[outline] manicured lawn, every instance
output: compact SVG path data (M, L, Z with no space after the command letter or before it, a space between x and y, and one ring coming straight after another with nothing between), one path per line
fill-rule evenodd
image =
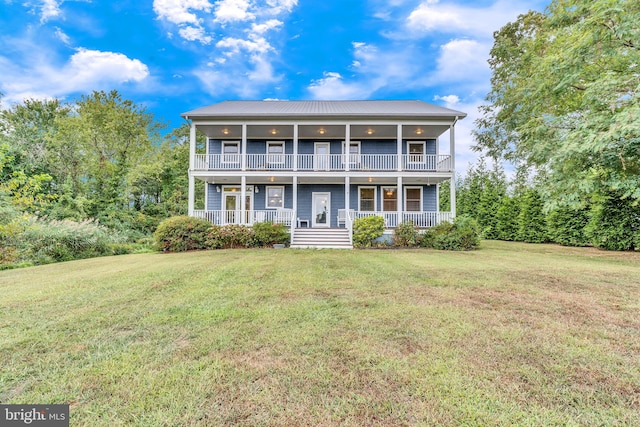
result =
M482 425L640 425L640 254L485 241L479 251L460 253L420 250L237 250L171 254L146 254L101 258L0 272L0 401L4 403L71 403L71 425L105 426L216 425Z

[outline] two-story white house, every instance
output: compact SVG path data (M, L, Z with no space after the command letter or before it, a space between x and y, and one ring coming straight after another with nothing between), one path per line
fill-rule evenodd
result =
M352 225L356 218L373 215L382 216L389 231L404 221L411 221L424 229L455 217L455 185L450 185L451 211L441 212L439 208L439 186L448 179L454 184L455 160L455 124L465 113L418 101L226 101L191 111L181 115L191 123L189 179L189 215L206 218L216 224L250 224L263 221L281 222L290 227L293 247L350 246ZM205 181L204 210L195 210L195 179ZM196 153L196 128L207 136L206 153ZM438 141L447 131L449 141Z

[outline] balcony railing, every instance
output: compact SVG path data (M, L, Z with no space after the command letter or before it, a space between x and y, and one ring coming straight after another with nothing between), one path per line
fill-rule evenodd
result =
M446 172L451 171L451 155L404 154L399 156L395 154L329 154L325 155L301 154L295 156L291 154L249 154L245 155L237 154L195 154L194 170L209 171L280 171L364 171L397 171L399 162L403 171L419 171Z
M194 210L193 215L194 217L206 219L216 225L227 225L231 224L250 225L260 222L267 222L280 223L290 227L294 216L294 211L290 209L279 209L275 210L248 210L244 212L237 210Z
M444 221L451 221L452 217L451 212L419 211L406 211L401 213L395 212L374 212L352 211L355 219L371 216L380 216L384 218L384 223L386 228L394 228L398 226L398 224L405 222L412 222L416 227L423 228L428 228L439 224Z
M280 209L276 210L248 210L244 212L237 210L195 210L192 216L206 219L216 225L226 225L230 224L249 225L260 222L268 222L281 223L289 227L294 226L295 211L291 209ZM408 221L413 222L418 228L426 228L434 226L444 221L452 221L452 216L450 212L421 211L417 212L368 212L340 209L338 211L337 225L348 227L355 219L371 216L383 216L386 228L395 228L400 223Z

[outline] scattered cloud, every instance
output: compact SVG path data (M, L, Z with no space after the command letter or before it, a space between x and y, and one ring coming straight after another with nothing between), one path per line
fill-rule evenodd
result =
M58 27L55 27L55 36L65 44L68 45L70 45L70 37L65 33Z
M423 2L410 12L406 20L406 27L415 34L434 33L444 33L485 38L491 38L493 32L511 20L515 19L518 15L527 11L530 7L517 0L499 0L487 7L461 5L449 2L443 4L432 0L428 0Z
M64 97L70 94L86 92L103 88L111 88L114 84L131 83L139 83L148 78L150 73L148 67L137 59L131 59L120 53L109 52L85 49L78 49L62 66L42 61L42 55L38 55L41 59L25 66L20 66L0 56L0 67L4 69L4 76L0 87L0 91L4 92L9 103L21 102L27 98L43 98Z
M225 23L240 21L249 21L255 19L255 14L250 11L251 5L248 0L219 0L216 6L214 22Z
M346 83L338 72L324 72L323 78L313 81L307 89L311 94L313 99L328 100L366 99L370 94L371 89L359 83Z
M179 27L178 34L184 39L188 41L198 41L205 45L211 43L212 37L206 33L205 29L202 25L203 19L197 16L195 12L201 12L210 13L214 6L207 0L154 0L153 5L153 9L159 19L164 19L171 23L175 24ZM167 35L171 38L170 34Z
M41 15L40 22L44 23L48 21L53 18L60 16L61 14L60 3L61 5L62 1L52 0L43 0L40 10L41 10Z
M460 98L456 95L452 94L450 95L440 96L438 95L434 96L434 101L442 101L444 102L446 107L449 108L453 108L460 102Z

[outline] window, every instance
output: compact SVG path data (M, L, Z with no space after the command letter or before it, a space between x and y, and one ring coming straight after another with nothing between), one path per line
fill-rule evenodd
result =
M422 189L419 187L406 187L405 190L405 211L414 212L418 212L422 211Z
M266 189L266 208L273 209L284 208L284 187L280 186L267 186Z
M267 162L270 164L283 164L285 161L284 152L285 154L285 146L284 142L267 142Z
M359 187L359 211L364 211L371 212L376 211L376 194L375 187Z
M239 163L239 142L222 142L222 163Z
M397 211L397 187L382 187L383 197L383 211Z
M425 146L425 142L409 142L408 145L409 163L424 163Z
M345 143L343 143L343 152L348 159L349 163L354 166L360 164L360 142L356 141L349 141L348 151ZM343 164L345 161L343 158Z

